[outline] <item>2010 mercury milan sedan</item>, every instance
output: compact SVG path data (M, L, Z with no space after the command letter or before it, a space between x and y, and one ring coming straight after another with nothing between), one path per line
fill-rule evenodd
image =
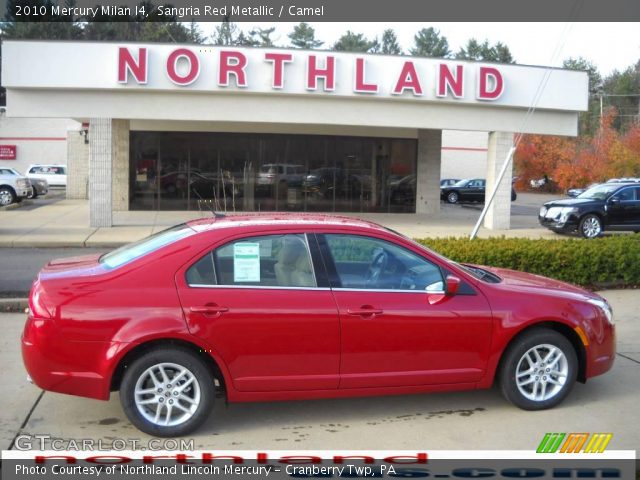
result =
M23 359L33 382L46 390L107 400L111 391L119 390L122 405L130 421L146 433L161 436L184 435L202 424L212 409L217 390L231 402L346 397L488 388L497 380L506 399L527 410L550 408L565 399L576 380L583 382L612 368L615 352L614 329L610 305L598 295L564 283L526 273L479 266L457 264L388 229L366 221L336 216L295 214L250 215L244 214L198 220L177 226L107 254L50 261L38 275L30 294L30 311L22 339Z

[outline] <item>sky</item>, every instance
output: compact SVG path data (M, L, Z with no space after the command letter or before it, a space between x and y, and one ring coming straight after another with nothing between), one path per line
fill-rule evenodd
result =
M425 27L435 27L448 39L451 51L457 52L471 37L481 40L488 39L491 44L501 41L509 47L517 63L522 64L560 67L564 58L581 56L593 62L602 74L606 76L616 69L621 71L640 60L640 23L564 23L560 22L546 23L423 23L355 23L309 22L316 29L316 37L326 43L322 48L328 48L347 30L364 34L369 38L380 37L383 29L390 28L395 30L401 46L406 53L413 44L413 37L418 30ZM289 45L288 33L292 31L295 24L284 22L277 24L247 22L238 24L242 30L247 31L256 26L262 28L276 26L276 31L272 37L278 45ZM204 35L210 35L217 24L200 23Z

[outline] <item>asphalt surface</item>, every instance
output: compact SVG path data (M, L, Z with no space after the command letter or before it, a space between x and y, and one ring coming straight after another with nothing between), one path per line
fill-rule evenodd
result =
M577 384L567 399L556 408L535 412L521 410L506 402L496 388L490 390L385 397L236 404L225 405L222 400L218 401L207 422L186 440L193 439L193 447L201 450L224 449L246 450L327 449L427 449L514 449L535 450L546 432L611 432L613 436L608 449L640 449L640 410L637 405L640 394L640 320L637 315L640 293L637 289L602 292L612 304L615 313L618 344L618 354L612 370L583 384ZM23 314L0 314L3 334L0 338L0 360L3 366L3 385L12 395L0 396L0 447L7 450L17 435L47 435L68 441L86 439L101 440L107 448L114 439L135 440L142 448L152 438L132 427L122 412L117 392L106 402L42 391L25 381L26 375L20 356L20 335L25 319Z
M51 259L105 252L109 249L87 248L0 248L0 297L8 298L17 297L26 297L33 281L39 270Z

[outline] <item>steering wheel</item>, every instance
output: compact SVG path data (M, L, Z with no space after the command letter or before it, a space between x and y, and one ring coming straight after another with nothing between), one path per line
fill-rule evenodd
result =
M383 248L379 253L375 254L371 263L369 266L366 279L366 284L369 286L373 286L377 284L383 271L387 268L389 258L388 254Z

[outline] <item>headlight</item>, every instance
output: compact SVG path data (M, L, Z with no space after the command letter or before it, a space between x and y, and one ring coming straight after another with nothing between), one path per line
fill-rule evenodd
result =
M613 315L612 310L610 306L606 300L596 299L589 299L588 302L593 305L599 308L604 314L609 322L609 323L613 325Z
M16 185L20 188L29 188L31 185L28 179L17 179L16 181Z
M547 211L547 207L546 206L542 206L540 209L539 214L540 217L544 217Z
M578 208L574 207L562 207L560 213L560 220L561 222L565 222L570 214L578 211Z

